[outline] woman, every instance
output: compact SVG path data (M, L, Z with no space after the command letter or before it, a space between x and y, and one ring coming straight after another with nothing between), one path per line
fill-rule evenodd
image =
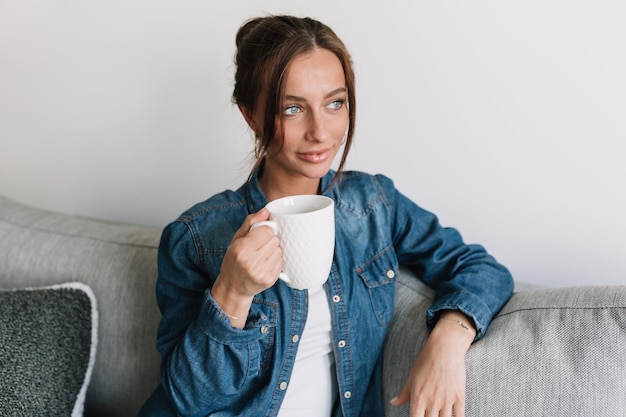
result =
M510 273L479 245L465 245L457 231L440 226L435 216L418 207L395 189L389 178L342 170L353 140L356 104L353 67L347 49L332 30L318 21L287 16L268 16L250 20L238 31L234 100L255 136L256 164L248 181L236 191L225 191L191 208L164 230L159 251L157 296L162 315L157 344L162 357L162 384L141 411L143 415L226 416L383 416L380 356L393 305L395 278L401 264L412 267L426 283L437 289L437 297L425 318L433 331L411 371L404 388L391 402L396 406L411 401L411 417L464 415L465 370L464 356L473 341L483 336L492 318L512 294ZM294 194L323 194L335 200L336 236L335 257L328 281L320 288L301 291L290 288L277 278L283 264L279 240L268 227L251 228L252 224L268 219L267 201ZM330 166L340 151L342 155L337 173Z

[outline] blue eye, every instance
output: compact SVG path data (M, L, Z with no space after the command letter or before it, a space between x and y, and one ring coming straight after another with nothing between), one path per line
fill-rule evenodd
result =
M290 115L294 115L300 112L300 108L299 107L294 105L295 106L291 106L287 107L284 111L284 114L289 116Z
M332 102L328 105L328 108L335 110L340 110L345 102L345 99L339 99L341 100L336 100Z

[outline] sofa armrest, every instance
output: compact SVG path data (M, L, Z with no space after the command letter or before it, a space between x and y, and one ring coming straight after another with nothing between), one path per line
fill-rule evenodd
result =
M493 321L484 338L473 344L466 357L467 374L466 415L483 417L520 415L571 416L605 416L626 415L626 290L626 286L591 286L566 288L537 288L516 292ZM409 370L428 337L424 314L434 298L434 291L415 278L411 271L404 269L399 277L394 313L386 341L383 365L383 395L387 403L385 416L402 417L409 415L408 406L393 407L387 402L399 393L406 380Z

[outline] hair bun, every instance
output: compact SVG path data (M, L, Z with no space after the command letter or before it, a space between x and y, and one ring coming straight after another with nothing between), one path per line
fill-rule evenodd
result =
M235 42L238 49L246 36L266 18L264 17L258 17L249 20L242 25L239 29L236 35Z

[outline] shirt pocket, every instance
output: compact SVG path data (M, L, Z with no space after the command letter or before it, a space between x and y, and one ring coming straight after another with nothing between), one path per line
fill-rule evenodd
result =
M389 322L391 318L393 310L395 282L399 270L398 261L392 246L391 244L355 269L356 273L359 275L368 291L369 296L376 318L381 325L386 326Z

